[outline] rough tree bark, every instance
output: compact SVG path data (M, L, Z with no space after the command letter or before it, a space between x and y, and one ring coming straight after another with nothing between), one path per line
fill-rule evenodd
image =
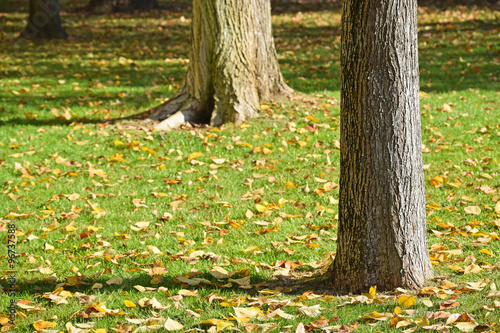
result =
M173 98L153 110L150 118L154 120L162 120L155 128L160 129L175 128L187 121L213 124L211 125L218 126L226 122L241 122L256 115L261 100L277 95L289 94L293 91L284 82L279 67L271 27L270 0L194 0L191 36L190 60L183 86Z
M419 105L419 82L417 28L416 24L417 0L343 0L341 61L341 146L339 224L336 257L328 272L334 289L341 292L361 292L374 285L383 290L391 290L397 287L419 289L432 274L427 245L424 182L421 146L421 129Z
M145 11L153 9L159 6L157 0L90 0L87 6L82 9L94 14L107 14L117 12L124 12Z
M59 0L30 0L28 21L26 27L21 34L21 37L28 39L63 39L67 38L67 34L62 26L60 15Z

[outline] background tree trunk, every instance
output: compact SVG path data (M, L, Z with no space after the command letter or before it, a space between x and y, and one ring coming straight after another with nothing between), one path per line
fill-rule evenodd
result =
M338 244L336 256L329 273L334 289L345 292L360 292L374 286L386 291L399 287L411 289L420 288L432 274L426 238L425 190L421 147L421 129L419 105L419 82L417 28L416 24L417 0L391 0L383 1L361 0L344 0L343 5L341 60L341 160Z
M270 1L266 0L193 0L193 17L191 35L190 61L184 83L178 94L164 104L155 109L151 118L157 120L165 119L168 115L174 114L155 127L161 129L176 127L186 121L209 123L217 127L226 122L241 122L256 115L261 100L269 98L274 95L288 94L293 91L285 84L280 71L272 35Z
M159 6L157 0L90 0L89 4L84 8L84 10L94 14L107 14L115 12L124 12L145 11L153 9Z
M30 39L63 39L67 38L67 34L62 26L60 15L59 0L30 0L29 11L29 15L27 25L21 35L23 38Z

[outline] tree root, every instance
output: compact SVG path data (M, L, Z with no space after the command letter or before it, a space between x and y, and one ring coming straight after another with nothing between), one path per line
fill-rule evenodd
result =
M143 112L138 113L128 116L114 119L107 122L114 123L118 121L131 120L141 120L148 123L159 121L161 122L152 127L158 130L163 130L177 128L186 122L190 121L197 122L200 118L200 112L202 112L201 103L186 93L180 92L169 100L158 106Z
M196 122L200 120L200 115L203 110L201 103L197 100L188 96L187 94L182 94L181 96L166 103L158 107L149 118L152 120L160 120L161 122L155 125L153 129L159 130L163 130L177 128L183 124L190 121Z
M170 99L164 103L148 111L151 114L147 117L151 120L160 121L166 119L170 115L174 114L183 108L186 103L190 98L187 93L181 92Z

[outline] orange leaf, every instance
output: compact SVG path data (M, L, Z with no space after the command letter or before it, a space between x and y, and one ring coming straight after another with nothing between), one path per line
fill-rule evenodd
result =
M33 326L36 330L40 330L48 328L54 327L58 324L55 322L49 322L41 320L34 323L33 322Z

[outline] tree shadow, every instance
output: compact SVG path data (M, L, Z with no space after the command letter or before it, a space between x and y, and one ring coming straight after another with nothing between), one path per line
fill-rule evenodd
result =
M0 91L1 106L0 115L4 120L0 122L0 126L12 126L18 124L28 124L34 126L66 125L77 122L97 124L101 122L93 116L67 120L62 119L40 120L19 116L17 105L23 104L31 110L40 110L40 105L49 104L40 114L45 113L53 107L68 106L75 108L81 106L88 109L87 100L102 102L115 113L120 113L124 109L134 109L133 113L149 109L176 92L176 86L184 76L188 51L186 38L189 34L189 24L177 24L175 20L166 20L160 24L164 32L154 31L139 23L130 25L121 21L110 23L104 18L99 18L99 25L96 29L84 16L71 14L72 20L82 29L69 40L50 44L31 44L26 47L10 45L8 41L2 41L5 54L16 54L16 58L27 59L36 53L47 54L42 58L37 58L29 64L43 68L34 75L19 66L5 66L2 72L2 79L29 78L28 85L32 82L44 85L57 85L58 80L77 81L74 76L76 72L89 86L77 91L67 91L68 87L63 87L56 96L45 97L33 91L16 96L4 90ZM429 92L442 92L468 88L492 90L497 85L498 69L490 59L494 58L499 39L493 32L500 26L493 20L469 20L464 22L436 23L420 26L420 61L422 90ZM274 26L275 41L284 77L295 90L307 93L340 90L340 24L327 21L327 25L308 26L286 23ZM445 39L441 41L434 36L447 36L451 29L473 36L478 31L485 32L485 40L492 48L484 47L483 41L472 46L476 49L471 53L462 43L451 43ZM60 55L53 50L65 50L69 56L93 47L95 41L106 41L105 47L92 49L93 59L84 52L78 56L85 64L73 61L69 67L61 62L52 62ZM314 10L335 9L339 0L324 1L314 0L292 0L290 10L295 5ZM120 99L121 105L108 106L116 100L121 88L126 93L126 97ZM6 32L13 33L22 19L17 17L15 24L5 26ZM133 64L117 65L119 57L132 58ZM122 78L120 85L105 84L118 76ZM101 70L100 64L90 66L89 62L97 62L106 60L105 70ZM148 47L158 45L153 56L148 55ZM279 7L290 3L283 0L272 0ZM171 62L158 62L158 57L170 58ZM106 86L102 88L91 87L102 82ZM0 16L0 23L4 23L6 19ZM151 17L161 17L156 13L152 13ZM20 0L14 0L14 4L20 5ZM180 1L186 5L191 1ZM124 115L132 113L127 110Z
M499 27L498 23L492 20L468 20L461 22L453 22L447 25L435 23L420 26L419 37L420 44L419 55L421 74L420 75L421 89L428 92L445 92L455 90L473 89L498 90L498 68L491 60L497 53L495 45L498 45L498 38L494 32ZM437 41L435 36L450 34L449 39L453 38L451 34L463 36L471 35L470 40L465 39L462 43L451 43L447 40ZM477 31L485 31L481 43L475 43ZM434 42L426 42L430 38Z
M489 7L493 9L499 8L500 2L497 0L436 0L418 0L418 5L421 7L431 7L441 9L448 9L452 7L459 6L482 7Z
M271 0L272 9L273 13L278 14L291 13L304 12L327 11L335 11L341 9L341 0Z
M0 120L0 127L7 126L12 126L21 125L38 127L49 126L69 126L73 124L106 124L106 120L99 119L79 118L74 118L67 120L59 118L47 119L35 119L15 117L16 118L10 118L6 120Z
M95 279L88 278L83 275L80 279L74 279L73 276L71 281L66 277L66 281L40 282L30 282L25 279L16 281L16 293L21 293L31 295L38 295L53 292L58 286L70 291L88 294L96 293L96 291L110 293L118 291L122 291L143 293L134 286L141 286L152 292L156 292L159 287L167 288L168 290L189 289L211 292L215 291L220 292L243 292L250 296L254 296L258 295L259 290L266 288L271 281L261 274L252 274L250 280L251 285L261 285L258 288L254 287L241 289L238 284L233 282L232 286L228 286L228 280L224 279L218 280L207 272L191 277L202 279L211 283L202 282L199 284L193 285L176 280L176 276L172 276L167 274L163 274L161 282L153 284L151 282L154 276L142 272L133 275L130 277L122 276L118 273L106 273ZM9 280L5 278L0 284L7 293ZM122 283L107 282L111 279L117 277L122 279ZM100 287L92 288L96 284L101 285ZM236 275L235 279L243 277ZM186 274L190 274L188 270Z

